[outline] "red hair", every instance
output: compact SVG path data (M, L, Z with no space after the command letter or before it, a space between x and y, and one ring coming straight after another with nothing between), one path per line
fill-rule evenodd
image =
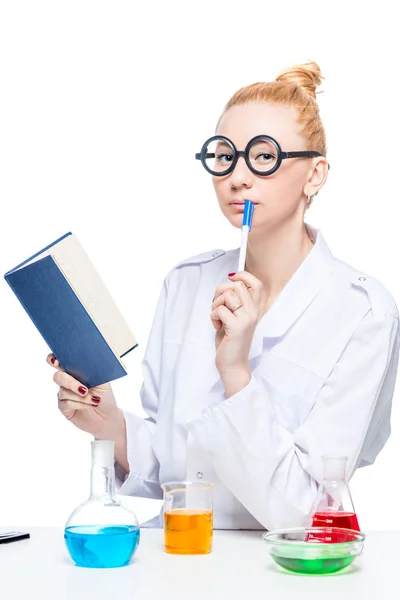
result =
M223 115L230 107L256 102L267 102L295 107L298 116L297 121L302 127L301 132L307 143L307 149L317 151L326 157L327 152L325 131L320 117L318 105L316 99L316 90L323 78L319 66L314 62L310 61L303 64L293 66L284 70L271 82L260 82L249 85L240 89L233 95L224 108Z

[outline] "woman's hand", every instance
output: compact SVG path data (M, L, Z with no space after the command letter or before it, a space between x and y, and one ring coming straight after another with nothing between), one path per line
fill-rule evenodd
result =
M62 414L78 428L91 434L99 439L114 439L114 433L119 427L121 416L110 383L105 384L89 389L65 372L53 354L49 354L46 361L57 370L53 378L54 382L61 387L58 392L58 407Z
M216 365L224 384L227 397L236 392L228 393L227 387L234 389L241 385L240 389L247 385L251 377L248 362L249 353L255 329L261 315L261 304L263 287L261 281L247 272L239 272L230 277L231 282L217 287L212 307L211 319L216 330Z

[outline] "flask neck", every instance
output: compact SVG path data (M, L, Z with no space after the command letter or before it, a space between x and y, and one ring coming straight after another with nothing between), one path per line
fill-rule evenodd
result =
M97 466L92 466L91 473L91 488L90 499L103 499L115 500L115 473L114 468L101 467Z

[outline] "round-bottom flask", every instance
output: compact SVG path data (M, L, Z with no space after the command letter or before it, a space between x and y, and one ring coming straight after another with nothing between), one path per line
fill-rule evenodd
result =
M114 445L114 441L102 440L91 441L92 455L91 482L91 491L89 499L74 510L70 516L65 526L64 537L67 549L72 559L77 566L96 568L108 568L128 565L138 546L140 538L140 530L138 521L134 512L123 505L115 496Z

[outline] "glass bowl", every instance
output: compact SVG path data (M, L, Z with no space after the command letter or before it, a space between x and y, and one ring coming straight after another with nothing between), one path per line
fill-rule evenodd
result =
M277 530L265 533L262 537L267 544L270 555L278 565L292 572L307 574L327 574L339 571L350 565L363 549L365 535L358 531L343 528L325 527L309 527Z

